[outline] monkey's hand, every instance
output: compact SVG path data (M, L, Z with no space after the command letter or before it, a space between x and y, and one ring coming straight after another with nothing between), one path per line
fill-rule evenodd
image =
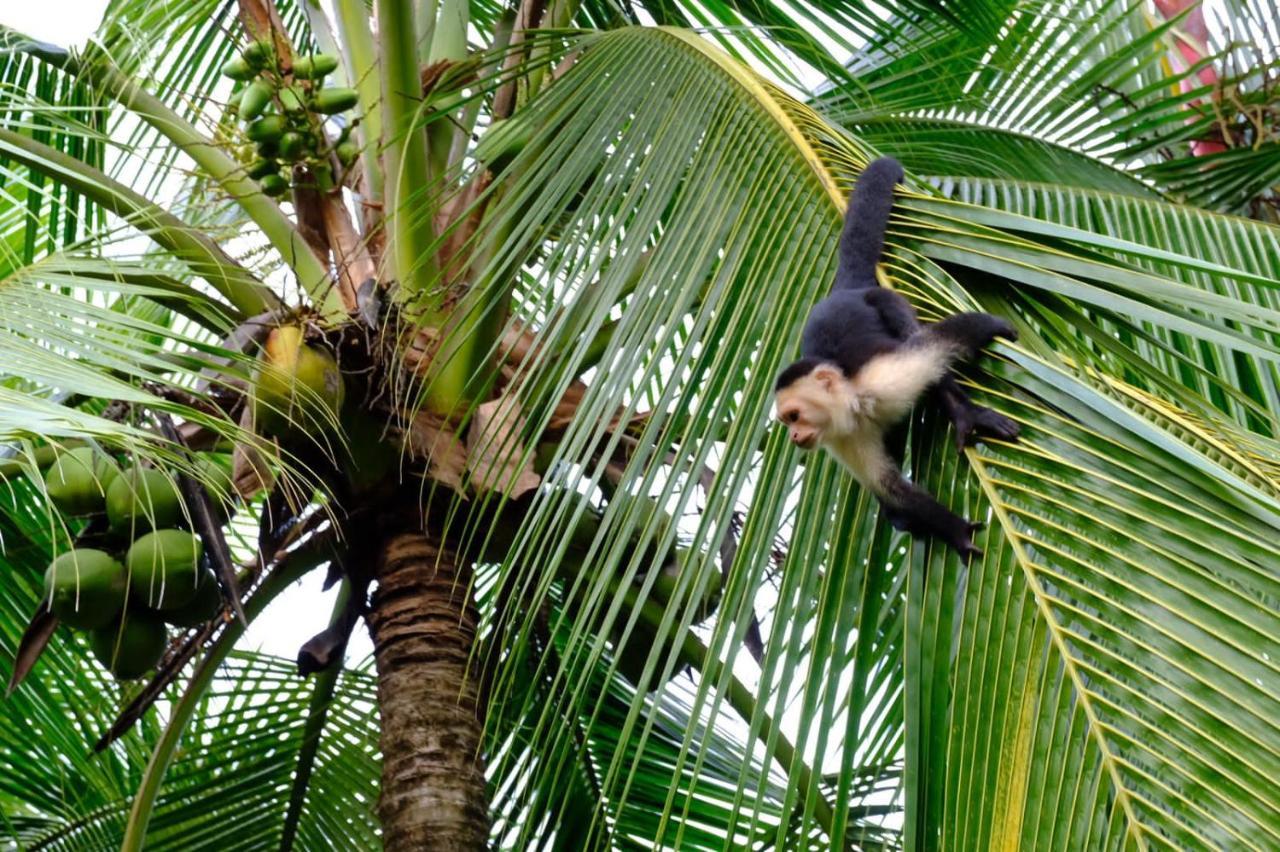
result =
M983 551L974 544L972 539L973 533L979 530L985 525L981 522L969 522L964 525L964 529L953 538L948 540L947 544L958 553L962 560L967 563L973 559L983 557Z
M957 552L966 563L975 557L981 557L984 552L973 543L972 535L985 525L981 522L970 522L940 507L932 523L922 523L920 517L913 517L899 508L882 504L882 511L886 520L896 529L907 532L913 536L933 535Z
M992 438L1005 441L1015 442L1020 433L1020 424L1013 420L989 408L970 403L956 407L949 412L955 431L955 439L958 452L963 451L964 447L972 445L985 438Z

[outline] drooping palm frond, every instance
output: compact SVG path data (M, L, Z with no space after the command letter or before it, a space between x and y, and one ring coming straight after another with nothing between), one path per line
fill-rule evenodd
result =
M565 236L541 256L543 295L521 294L522 303L558 305L547 321L531 314L543 354L529 372L568 376L612 314L605 348L574 422L559 443L560 489L604 495L603 527L585 557L571 555L566 542L582 511L579 497L549 497L536 510L503 570L532 598L530 614L560 575L571 601L569 636L558 667L541 666L560 696L547 707L527 696L502 715L540 711L533 737L567 756L533 771L528 796L561 790L554 812L568 814L571 785L555 782L579 747L563 718L585 715L598 725L604 706L585 674L649 622L633 603L647 599L666 547L677 541L695 551L671 604L656 616L657 638L639 676L649 687L688 659L694 607L717 564L716 550L740 502L751 506L716 622L711 622L693 706L739 715L792 777L785 808L804 826L842 832L839 810L812 785L818 756L831 761L832 786L846 790L891 754L895 728L906 732L912 841L929 825L934 801L958 804L937 788L932 722L961 687L984 701L983 684L964 684L949 676L951 603L963 594L958 565L937 548L915 544L907 555L884 550L897 540L862 503L852 524L841 478L817 461L790 521L789 454L765 436L768 378L786 355L804 309L828 283L830 252L810 254L813 244L832 245L843 195L843 171L866 155L801 108L669 31L635 31L584 42L582 59L529 113L544 118L504 202L525 217L506 232L515 246L555 220ZM1274 367L1275 311L1221 294L1243 281L1268 292L1276 270L1180 249L1135 228L1109 238L971 207L907 198L893 236L891 272L929 315L986 300L1025 319L1025 343L1013 349L1000 394L986 399L1024 422L1028 436L1018 448L967 452L972 478L937 436L917 440L911 469L949 504L991 521L988 562L1029 587L1016 628L1061 650L1054 597L1035 573L1046 560L1057 572L1105 570L1110 550L1081 519L1055 521L1055 535L1032 550L1037 528L1010 507L997 471L1019 465L1032 506L1062 507L1063 462L1127 495L1145 495L1184 466L1212 518L1248 517L1219 528L1193 564L1249 591L1251 625L1263 635L1277 635L1256 564L1277 524L1275 483L1217 456L1210 445L1236 435L1201 396L1199 425L1214 441L1198 444L1164 405L1123 380L1138 351L1123 347L1085 368L1076 359L1079 339L1054 336L1047 308L1063 297L1086 307L1077 320L1109 336L1113 320L1135 330L1178 331L1193 343L1252 358L1260 376ZM867 715L868 697L828 692L852 673L849 647L874 639L857 630L847 591L869 583L881 598L903 580L907 576L906 716ZM1154 772L1131 777L1107 771L1109 789L1082 807L1083 818L1182 840L1186 815L1165 815L1192 793ZM750 702L732 701L749 601L761 584L779 528L789 540L787 571L768 625L764 666ZM1103 672L1154 701L1162 689L1154 658L1132 665L1138 626L1163 623L1153 609L1131 626L1130 645ZM696 519L682 530L612 494L647 494L677 519L694 504L690 484L715 459L725 460ZM1080 755L1101 739L1115 753L1068 652L1043 664L1073 684L1085 735ZM762 810L761 778L743 771L729 828L734 833L773 824ZM1180 639L1213 661L1204 675L1221 687L1234 662L1209 652L1218 637L1195 620ZM627 806L633 769L624 745L600 777L605 797ZM1129 585L1102 585L1085 605L1130 612ZM631 442L607 427L622 401L622 415L650 411ZM654 730L635 717L623 720L618 742L646 742ZM873 722L867 737L891 745L872 760L857 750L859 726ZM1181 617L1171 584L1148 590L1171 618ZM1134 795L1159 803L1151 810L1113 808L1112 802ZM679 825L685 804L666 798L663 819ZM1187 730L1169 736L1193 753L1204 746ZM661 84L630 69L656 63L665 69ZM1242 562L1211 556L1218 547L1252 553ZM514 756L497 764L499 777L528 765ZM499 697L524 676L511 669L499 679ZM532 615L510 627L515 644L532 626ZM696 766L697 734L690 732L682 746ZM1225 598L1198 603L1230 618ZM636 81L633 96L624 84L591 85L605 78ZM1220 706L1220 724L1248 724ZM774 826L775 840L783 843L793 826ZM1083 431L1062 440L1063 421ZM1246 819L1252 803L1228 804ZM766 209L768 233L753 230ZM557 140L595 139L586 148ZM1215 368L1215 385L1233 384Z
M1275 52L1265 25L1254 27L1252 37L1207 45L1204 60L1195 66L1171 63L1185 15L1168 21L1151 16L1144 5L1110 0L1081 4L1051 1L1010 7L1001 25L991 32L949 30L941 42L909 30L899 31L890 56L874 43L850 65L856 79L838 83L818 99L819 109L921 174L1041 181L1145 196L1142 183L1176 198L1227 212L1240 212L1276 183L1276 141L1262 134L1209 157L1192 155L1191 141L1221 138L1225 127L1246 127L1269 113L1274 96ZM1228 20L1248 32L1248 19L1266 20L1265 3L1239 2ZM1204 68L1216 69L1217 83L1204 83L1197 75Z
M96 665L85 644L62 632L42 656L37 673L5 700L6 719L25 719L25 725L3 725L6 769L0 776L7 837L18 846L70 850L120 848L131 805L172 702L160 716L144 716L137 729L99 754L92 751L92 742L109 727L132 688L118 686ZM156 807L147 848L184 849L261 849L266 837L278 844L291 782L306 725L306 708L315 683L298 678L293 663L258 654L236 654L199 698ZM371 812L377 777L377 731L372 679L367 671L347 670L338 680L335 699L320 737L297 842L299 848L369 848L376 836ZM0 599L0 653L12 660L22 626L40 598L44 568L52 554L66 547L52 533L39 494L19 479L0 490L0 538L5 581ZM62 757L57 761L46 760L51 748Z
M1268 781L1276 737L1266 685L1276 677L1265 648L1275 637L1275 509L1225 491L1219 470L1169 441L1170 436L1079 383L1063 385L1061 374L1040 370L1015 382L1040 398L1019 445L996 454L972 453L975 511L991 506L993 520L987 555L961 580L931 563L912 573L906 653L922 662L908 671L908 770L927 780L916 789L909 832L918 842L939 835L977 846L987 842L1098 848L1169 845L1179 848L1259 847L1273 844L1274 787ZM990 387L1002 396L1010 390L1003 381Z
M1041 239L1063 238L1210 293L1226 297L1236 304L1272 311L1280 304L1280 244L1274 227L1176 205L1109 194L1006 181L957 180L944 187L954 198L1036 220L1039 224L987 214L981 221L1035 234ZM1110 357L1105 351L1117 346L1131 350L1142 357L1125 361L1126 379L1135 383L1143 372L1164 395L1175 394L1181 404L1196 410L1206 400L1244 426L1270 436L1278 434L1276 414L1280 407L1275 360L1200 342L1194 345L1158 326L1124 329L1113 329L1108 341L1093 335L1088 345L1076 348L1073 357L1088 361ZM1278 345L1274 331L1254 326L1252 334L1266 348ZM1060 300L1050 310L1074 311L1078 308ZM1183 384L1196 390L1193 398L1180 393ZM1194 296L1180 300L1193 305Z

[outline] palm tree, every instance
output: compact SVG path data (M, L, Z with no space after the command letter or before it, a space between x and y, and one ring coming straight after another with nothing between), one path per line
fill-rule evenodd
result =
M501 848L1275 848L1280 808L1280 582L1280 230L1273 224L1277 173L1275 7L1229 0L1223 35L1186 59L1192 11L1100 0L758 3L414 3L112 0L93 45L75 53L4 32L0 227L0 441L6 443L0 632L17 684L4 705L3 828L14 847L83 848ZM903 538L830 461L798 458L768 422L772 375L793 353L806 311L828 285L847 187L875 152L899 156L910 175L892 224L884 274L928 319L977 306L1013 319L1023 334L962 377L976 397L1023 424L1021 441L954 450L941 419L925 411L911 424L910 474L958 511L987 520L983 557L966 566L940 547ZM186 478L188 511L224 571L222 617L177 635L151 679L117 685L41 607L41 576L50 558L98 529L51 509L39 471L43 450L83 442ZM236 111L243 90L218 72L252 42L281 75L318 50L342 58L331 79L359 96L285 181L284 205L254 179ZM281 324L302 328L311 348L335 353L346 392L341 409L307 404L274 434L251 416L262 331ZM245 627L302 576L325 565L339 586L330 627L291 661L235 650ZM217 481L190 453L234 446L239 510L224 528L204 516ZM343 666L347 636L363 615L375 658Z

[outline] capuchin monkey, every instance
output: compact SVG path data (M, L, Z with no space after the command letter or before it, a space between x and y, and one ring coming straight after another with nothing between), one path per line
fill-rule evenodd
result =
M904 177L900 164L890 157L873 161L859 178L849 201L840 243L838 268L832 292L812 309L802 334L801 358L781 371L775 386L777 418L788 427L790 440L801 449L827 448L877 498L892 525L913 535L937 537L965 558L981 554L971 536L981 525L961 518L901 474L901 460L886 447L918 399L928 391L955 426L958 450L984 436L1013 441L1020 431L1017 423L987 408L972 403L949 372L954 360L973 358L997 337L1016 340L1016 331L1007 321L985 313L962 313L933 324L921 325L906 298L877 284L876 271L893 202L894 186Z

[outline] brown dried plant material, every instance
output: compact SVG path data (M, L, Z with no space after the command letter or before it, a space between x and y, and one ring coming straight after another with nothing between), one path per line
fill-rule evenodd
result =
M487 174L480 174L462 189L443 201L434 219L435 232L444 237L436 256L443 274L443 282L448 289L443 308L456 304L467 290L466 286L454 286L472 280L475 270L471 268L472 260L483 260L483 253L478 251L475 235L483 220L484 206L476 203L491 181Z
M527 375L530 364L537 359L540 343L534 333L514 322L504 334L500 350L504 365L501 369L504 387L510 387L517 378L517 369ZM566 389L554 409L547 425L548 430L554 431L566 428L575 417L588 389L587 384L575 378ZM617 429L623 422L623 416L619 410L610 421L610 429ZM627 423L637 422L647 417L647 413L636 413L627 418Z
M427 477L461 493L467 466L467 448L452 429L447 427L440 418L426 411L419 411L410 423L405 435L407 450L412 458L427 462Z
M233 469L232 474L233 484L237 492L246 501L261 492L270 490L276 479L262 452L256 447L242 441L237 443L233 452ZM252 432L253 422L251 406L246 406L240 417L239 426L246 432Z
M288 65L292 58L292 47L286 30L274 3L269 0L238 0L239 16L243 26L251 38L258 40L270 39L274 45L278 56Z
M538 487L542 479L533 470L532 455L522 443L521 437L526 427L526 422L518 401L511 395L479 405L473 415L468 432L468 468L472 488L478 492L492 491L506 494L514 499Z
M338 273L339 290L342 302L348 313L357 309L356 292L364 281L376 277L376 270L372 257L356 231L342 199L342 192L328 192L320 201L329 246L334 258Z
M537 487L542 482L532 467L532 457L525 459L526 449L519 441L525 422L517 401L505 397L478 406L472 416L465 441L436 415L423 411L416 413L405 434L407 450L413 459L426 462L426 477L459 492L467 489L479 493L496 490L515 498Z
M401 365L408 372L420 378L425 378L441 342L438 329L425 325L415 327L403 337L404 344L401 353Z

